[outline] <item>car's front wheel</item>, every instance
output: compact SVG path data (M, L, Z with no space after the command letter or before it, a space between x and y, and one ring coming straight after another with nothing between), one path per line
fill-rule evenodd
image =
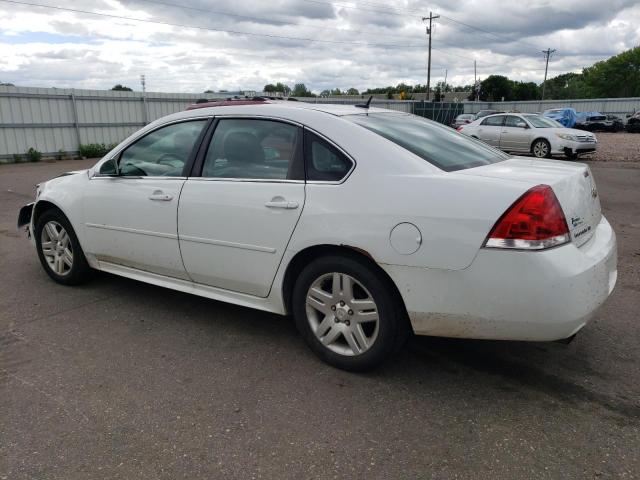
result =
M371 265L348 256L329 256L316 259L304 268L296 282L293 293L293 312L298 329L312 350L326 363L345 370L362 371L374 368L387 358L405 340L407 331L402 307L387 279Z
M533 143L532 148L532 152L535 157L540 158L551 158L551 147L548 141L544 139L538 139Z
M34 234L38 255L42 265L48 275L56 282L67 285L79 284L87 279L91 270L82 251L76 235L67 218L59 210L51 209L41 214L35 223Z

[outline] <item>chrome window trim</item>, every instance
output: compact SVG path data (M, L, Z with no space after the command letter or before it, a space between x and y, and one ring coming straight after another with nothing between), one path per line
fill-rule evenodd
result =
M305 180L271 179L254 179L240 178L208 177L188 177L187 180L192 181L206 181L223 182L227 181L241 183L239 182L260 183L282 183L301 184L305 184Z
M197 116L172 120L158 125L148 130L141 129L136 133L141 133L126 144L121 146L117 145L115 152L108 158L101 159L93 168L96 170L90 178L90 180L97 178L166 178L185 178L183 177L173 177L151 176L140 177L128 176L103 175L99 173L99 168L108 161L117 159L121 152L136 142L143 137L150 134L159 129L174 124L192 121L207 120L213 118L213 115L201 115Z
M147 179L158 180L187 180L187 177L163 176L127 176L105 175L95 175L92 177L90 177L90 180L118 179L132 179L143 180Z

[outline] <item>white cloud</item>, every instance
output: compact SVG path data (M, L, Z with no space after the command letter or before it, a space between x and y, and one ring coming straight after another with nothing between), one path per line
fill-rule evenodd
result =
M542 81L544 65L540 50L549 47L558 49L550 64L550 75L573 71L640 44L640 4L635 0L609 0L605 9L600 0L545 0L507 3L502 0L436 0L425 7L421 0L402 0L394 3L316 0L275 0L269 1L196 0L180 3L176 0L80 0L55 3L51 0L36 0L53 6L95 12L110 16L100 16L0 2L0 80L20 85L89 88L109 88L118 82L139 89L139 75L145 73L149 91L201 92L207 89L260 89L266 82L304 83L317 92L326 88L370 87L406 83L426 83L426 37L421 16L428 14L428 8L443 16L437 20L433 38L432 82L443 79L446 68L449 82L468 85L473 79L473 59L477 60L479 77L495 73L523 80ZM203 27L198 29L126 20L116 16ZM225 32L221 30L251 33L255 35Z

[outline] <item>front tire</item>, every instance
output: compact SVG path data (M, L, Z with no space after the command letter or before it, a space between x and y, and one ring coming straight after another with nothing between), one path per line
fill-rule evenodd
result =
M550 144L547 140L543 139L538 139L532 144L532 148L531 150L533 154L536 158L551 158L551 148Z
M84 282L89 278L91 270L87 262L76 235L68 219L59 210L51 209L41 214L36 221L34 232L36 247L41 264L48 275L56 282L65 285L74 285Z
M365 371L375 368L393 353L406 338L403 309L390 282L371 265L348 256L328 256L318 258L305 267L297 278L292 297L292 308L297 327L306 342L318 357L332 366L349 371Z

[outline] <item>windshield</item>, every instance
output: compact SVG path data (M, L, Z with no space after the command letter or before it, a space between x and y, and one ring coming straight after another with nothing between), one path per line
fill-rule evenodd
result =
M536 128L564 128L563 125L556 121L542 116L536 115L523 115L524 118Z
M366 115L349 115L342 118L357 124L379 135L413 153L439 168L445 171L455 171L499 162L508 159L508 155L481 142L459 133L446 126L417 116L406 114L395 114L378 113Z

